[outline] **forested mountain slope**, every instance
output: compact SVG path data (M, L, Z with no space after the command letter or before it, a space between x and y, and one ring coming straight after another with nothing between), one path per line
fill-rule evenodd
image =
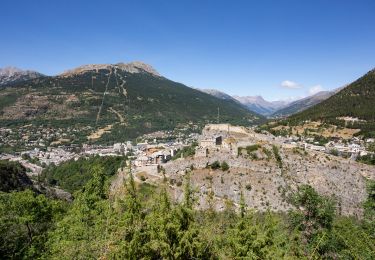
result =
M338 125L345 125L352 128L360 128L363 134L374 135L375 127L375 68L363 76L347 86L337 93L326 100L306 110L292 116L288 118L288 121L292 123L296 123L308 120L320 120L328 123L332 123ZM342 120L343 117L351 117L355 120Z
M309 96L305 98L297 100L292 102L286 106L278 110L271 115L273 117L281 117L291 115L305 110L325 100L334 94L334 92L328 91L322 91L315 94L316 95Z
M64 73L58 76L37 78L3 87L0 91L0 121L5 125L13 125L19 123L47 124L53 126L65 127L66 125L73 126L78 124L98 128L111 125L111 136L106 135L108 139L116 139L116 135L135 137L140 134L163 129L170 129L181 123L204 123L216 121L219 109L221 122L230 122L236 124L249 125L254 123L262 117L252 113L236 102L229 100L220 99L160 76L151 66L138 62L126 64L112 64L87 65Z

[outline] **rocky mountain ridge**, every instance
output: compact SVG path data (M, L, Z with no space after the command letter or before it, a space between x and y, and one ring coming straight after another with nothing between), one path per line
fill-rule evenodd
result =
M251 112L235 101L217 98L161 76L158 72L149 65L139 62L130 63L85 65L56 76L46 76L17 83L17 88L6 85L0 89L0 121L15 128L17 124L48 125L55 127L59 126L66 128L73 125L77 129L92 129L85 132L79 130L77 136L82 143L88 135L90 140L106 139L110 142L136 137L143 134L160 130L170 130L181 124L201 124L218 120L218 107L220 111L220 120L227 122L236 122L240 124L254 124L259 119L265 119L259 115Z
M221 99L227 100L231 100L236 101L236 99L229 95L225 93L215 89L197 89L203 92L211 95Z
M307 109L295 114L287 118L290 124L297 125L307 120L316 121L320 121L336 125L345 126L356 129L361 129L361 134L371 137L374 136L375 130L375 115L374 111L375 97L375 70L373 69L344 88L340 88L332 95L327 99ZM341 119L347 117L351 121L349 125L345 120Z
M270 115L276 111L288 105L290 103L287 101L267 101L261 96L234 96L234 98L244 105L250 110L266 116Z
M45 75L38 72L30 70L22 70L18 68L9 66L8 67L0 68L0 87L6 85L20 82L41 77Z
M334 91L321 91L313 95L294 101L283 107L275 111L271 116L274 117L283 117L288 116L292 114L297 113L315 105L327 99L335 93Z
M135 73L146 72L155 76L156 76L160 77L161 75L150 65L139 61L135 61L133 62L128 63L106 64L89 64L80 66L71 70L68 70L60 74L62 76L70 76L84 73L89 71L108 70L119 70L131 73Z

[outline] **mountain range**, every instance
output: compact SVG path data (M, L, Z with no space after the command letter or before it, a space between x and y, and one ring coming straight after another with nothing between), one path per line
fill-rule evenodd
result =
M285 117L304 110L326 99L336 92L324 91L320 92L314 95L291 102L289 101L267 101L261 96L231 96L215 89L197 89L203 92L220 99L233 102L240 104L251 112L254 112L260 115L273 118ZM0 86L10 86L25 81L46 76L36 71L28 70L23 70L13 67L7 67L0 70ZM161 77L161 75L150 65L140 62L133 62L128 64L122 63L115 64L118 69L132 73L138 73L141 71L145 72L157 77ZM108 64L91 64L89 65L84 65L61 73L60 76L78 75L90 71L107 70L114 65Z
M267 101L261 96L234 96L234 98L244 105L250 110L256 112L265 116L269 116L280 109L285 107L290 103L287 101Z
M8 67L0 70L0 121L9 125L32 120L36 123L57 122L60 126L65 121L75 124L83 123L97 128L110 125L114 127L112 133L134 136L142 133L163 129L169 129L181 123L191 122L200 123L217 122L219 116L220 122L228 122L236 124L252 124L264 120L264 116L272 118L284 118L288 116L290 120L320 119L324 118L331 121L340 116L354 116L370 122L366 125L372 125L373 118L374 90L374 70L370 71L366 75L349 85L333 91L322 91L314 95L291 102L283 101L267 101L260 96L232 96L214 89L194 89L168 79L159 74L152 66L141 62L84 65L64 72L56 76L46 76L40 73L29 70L24 71L13 67Z
M38 72L29 70L22 70L18 68L14 67L7 67L3 68L0 68L0 87L2 86L9 85L17 83L31 79L34 79L39 77L44 76L44 75Z
M373 137L375 137L375 111L374 107L375 103L375 68L358 79L346 86L337 90L333 95L321 102L305 110L291 116L286 120L291 124L299 124L307 120L324 121L322 122L349 127L361 129L361 134Z
M173 128L181 124L204 124L217 121L243 125L248 125L264 120L262 116L248 110L236 101L221 99L170 80L162 76L150 65L140 62L84 65L55 76L47 76L40 74L8 71L4 78L10 78L16 74L30 75L21 80L6 81L0 89L0 121L2 125L13 126L27 124L31 122L35 125L47 125L64 128L78 126L90 126L95 129L106 127L111 131L103 136L104 140L113 141L113 140L136 137L144 133Z
M267 101L261 96L232 96L230 95L215 89L198 89L201 91L214 96L221 99L227 100L231 100L238 103L243 105L246 109L264 116L268 116L272 114L279 109L283 108L290 103L286 101Z
M213 89L199 89L206 93L214 96L218 98L228 100L232 100L240 103L249 110L264 116L271 118L275 118L286 117L293 114L297 113L317 104L328 98L332 95L338 91L322 91L310 96L293 101L287 101L283 100L277 101L269 101L265 100L262 96L231 96L223 92Z
M313 95L291 102L286 105L275 111L270 115L273 117L285 117L302 111L323 101L331 96L336 92L334 91L321 91Z

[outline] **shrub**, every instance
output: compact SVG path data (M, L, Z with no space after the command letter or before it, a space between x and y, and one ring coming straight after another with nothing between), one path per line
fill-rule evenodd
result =
M227 162L223 161L221 164L221 168L224 172L225 171L229 170L229 164L228 166Z
M220 168L221 166L219 162L220 161L214 161L210 166L211 169L215 170Z
M330 149L330 154L335 155L333 156L338 156L339 153L337 149L332 149L331 151Z
M282 159L279 153L279 148L277 146L273 145L272 148L274 155L279 167L282 168Z
M249 155L251 152L257 151L260 147L260 145L256 144L255 145L251 145L246 147L246 150Z
M267 148L263 147L262 150L265 155L266 153L267 159L268 161L270 159L272 155L271 150L270 152Z

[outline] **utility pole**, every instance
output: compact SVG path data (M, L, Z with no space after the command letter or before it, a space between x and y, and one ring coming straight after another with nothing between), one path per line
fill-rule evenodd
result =
M217 118L217 124L219 124L220 118L220 111L218 106L217 111L218 111Z

